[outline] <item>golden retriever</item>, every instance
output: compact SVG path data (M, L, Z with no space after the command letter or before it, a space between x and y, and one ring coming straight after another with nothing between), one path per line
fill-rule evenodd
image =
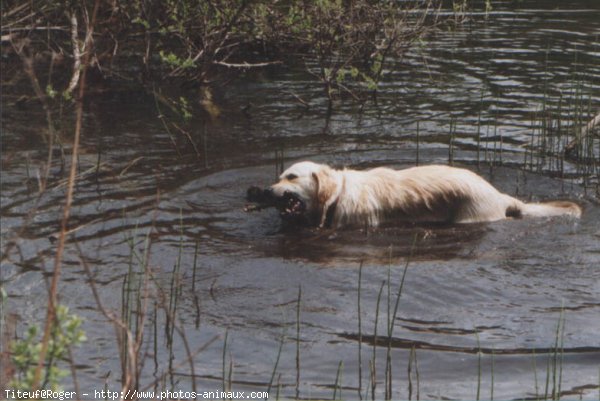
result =
M437 222L456 223L489 222L509 218L520 218L526 216L550 216L567 215L580 218L582 209L574 202L560 201L540 203L526 203L500 192L480 176L466 169L437 165L424 166L398 170L379 168L362 171L348 169L336 170L326 165L303 161L293 165L282 173L278 182L269 189L275 199L286 198L285 207L282 211L282 216L304 216L320 227L329 226L335 228L351 225L355 226L374 227L385 221L394 220L417 222Z

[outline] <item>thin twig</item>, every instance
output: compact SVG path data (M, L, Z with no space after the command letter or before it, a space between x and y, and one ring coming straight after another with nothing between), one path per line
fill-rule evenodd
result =
M222 61L213 61L213 64L223 66L229 68L249 69L250 68L260 68L273 65L277 65L282 64L282 61L276 61L257 63L250 63L246 62L240 63L229 63Z
M73 196L74 186L76 178L79 144L82 129L83 109L83 99L85 92L85 83L87 68L89 64L90 52L85 54L80 80L79 95L77 100L75 133L72 152L71 167L69 177L69 182L61 224L61 230L55 258L53 275L49 292L47 314L38 362L32 383L32 390L37 390L39 387L42 369L46 358L52 328L55 324L58 286L58 282L60 277L62 258L66 240L66 234L68 230L68 224ZM88 26L88 35L86 36L87 48L91 47L92 34L100 1L96 0L94 6L92 21Z

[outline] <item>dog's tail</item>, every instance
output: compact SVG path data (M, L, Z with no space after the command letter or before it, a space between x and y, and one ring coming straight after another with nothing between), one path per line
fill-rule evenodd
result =
M582 213L582 210L580 206L573 202L567 201L552 201L540 203L526 203L513 198L512 197L513 203L506 209L506 216L515 218L526 217L543 217L560 216L565 215L580 218Z

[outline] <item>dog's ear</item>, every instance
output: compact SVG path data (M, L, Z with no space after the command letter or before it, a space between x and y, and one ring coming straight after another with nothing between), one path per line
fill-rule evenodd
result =
M333 170L326 166L313 173L312 176L316 183L316 202L321 213L320 220L320 227L324 227L327 216L327 212L329 208L337 199L341 190L334 176Z
M321 206L327 203L330 198L334 196L336 191L336 182L329 167L324 167L317 172L313 172L312 176L316 183L316 189L317 187L316 195L318 204Z

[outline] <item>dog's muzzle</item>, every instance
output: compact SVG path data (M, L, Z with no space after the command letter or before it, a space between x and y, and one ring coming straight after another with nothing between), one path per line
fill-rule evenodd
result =
M284 219L295 219L301 217L303 217L306 211L306 203L295 194L291 192L287 191L280 197L276 198L276 206L280 213L280 216Z

